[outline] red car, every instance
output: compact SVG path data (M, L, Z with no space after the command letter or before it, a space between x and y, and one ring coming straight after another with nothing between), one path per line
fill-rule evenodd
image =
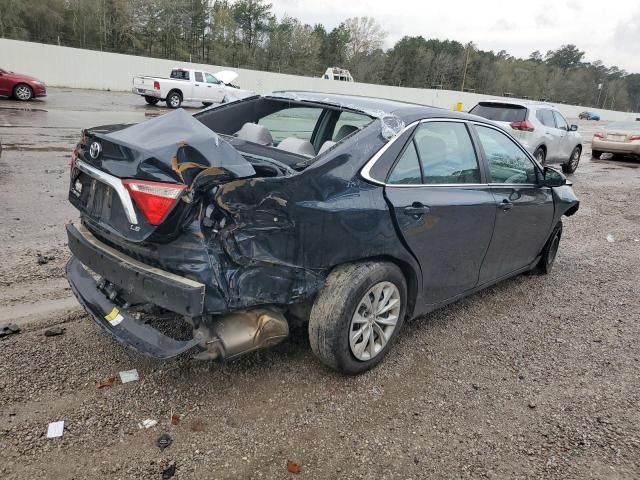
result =
M45 83L35 78L29 76L8 71L0 68L0 96L12 97L18 100L27 101L36 97L42 97L47 95Z

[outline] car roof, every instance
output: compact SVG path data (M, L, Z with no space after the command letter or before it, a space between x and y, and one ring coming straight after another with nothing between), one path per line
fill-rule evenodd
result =
M421 118L441 117L480 120L487 121L477 116L441 108L413 103L381 98L341 94L293 90L274 91L265 97L321 104L326 104L364 113L376 117L391 115L396 116L406 121L414 121Z

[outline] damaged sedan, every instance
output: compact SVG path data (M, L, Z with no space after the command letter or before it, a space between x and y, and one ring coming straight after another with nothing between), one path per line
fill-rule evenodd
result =
M323 363L348 375L366 371L380 362L398 336L403 323L502 280L529 271L548 273L553 266L562 233L561 217L576 213L579 203L563 174L539 165L511 135L481 117L429 107L373 98L300 92L276 92L267 96L255 96L190 115L181 109L136 125L111 125L84 130L72 158L69 200L80 212L81 222L67 225L68 245L73 255L67 266L67 276L75 296L100 326L124 344L152 357L169 358L190 350L197 359L228 359L285 340L292 321L307 323L311 348Z

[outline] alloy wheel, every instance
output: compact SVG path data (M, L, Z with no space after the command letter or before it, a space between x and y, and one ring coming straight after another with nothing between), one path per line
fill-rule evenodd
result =
M24 85L20 85L16 88L15 92L15 96L20 100L28 100L30 99L32 94L30 89L28 86Z
M401 298L399 290L392 282L384 281L376 284L368 290L359 303L352 318L349 330L349 343L352 354L359 360L367 361L372 359L382 352L394 332L399 318L401 307Z

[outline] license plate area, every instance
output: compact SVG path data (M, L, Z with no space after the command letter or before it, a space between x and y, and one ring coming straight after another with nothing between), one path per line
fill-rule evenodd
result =
M607 136L607 140L622 142L622 141L626 141L626 135L622 135L608 134Z
M75 197L75 205L83 212L96 219L107 218L112 206L113 189L96 179L76 169L70 188L71 197Z

